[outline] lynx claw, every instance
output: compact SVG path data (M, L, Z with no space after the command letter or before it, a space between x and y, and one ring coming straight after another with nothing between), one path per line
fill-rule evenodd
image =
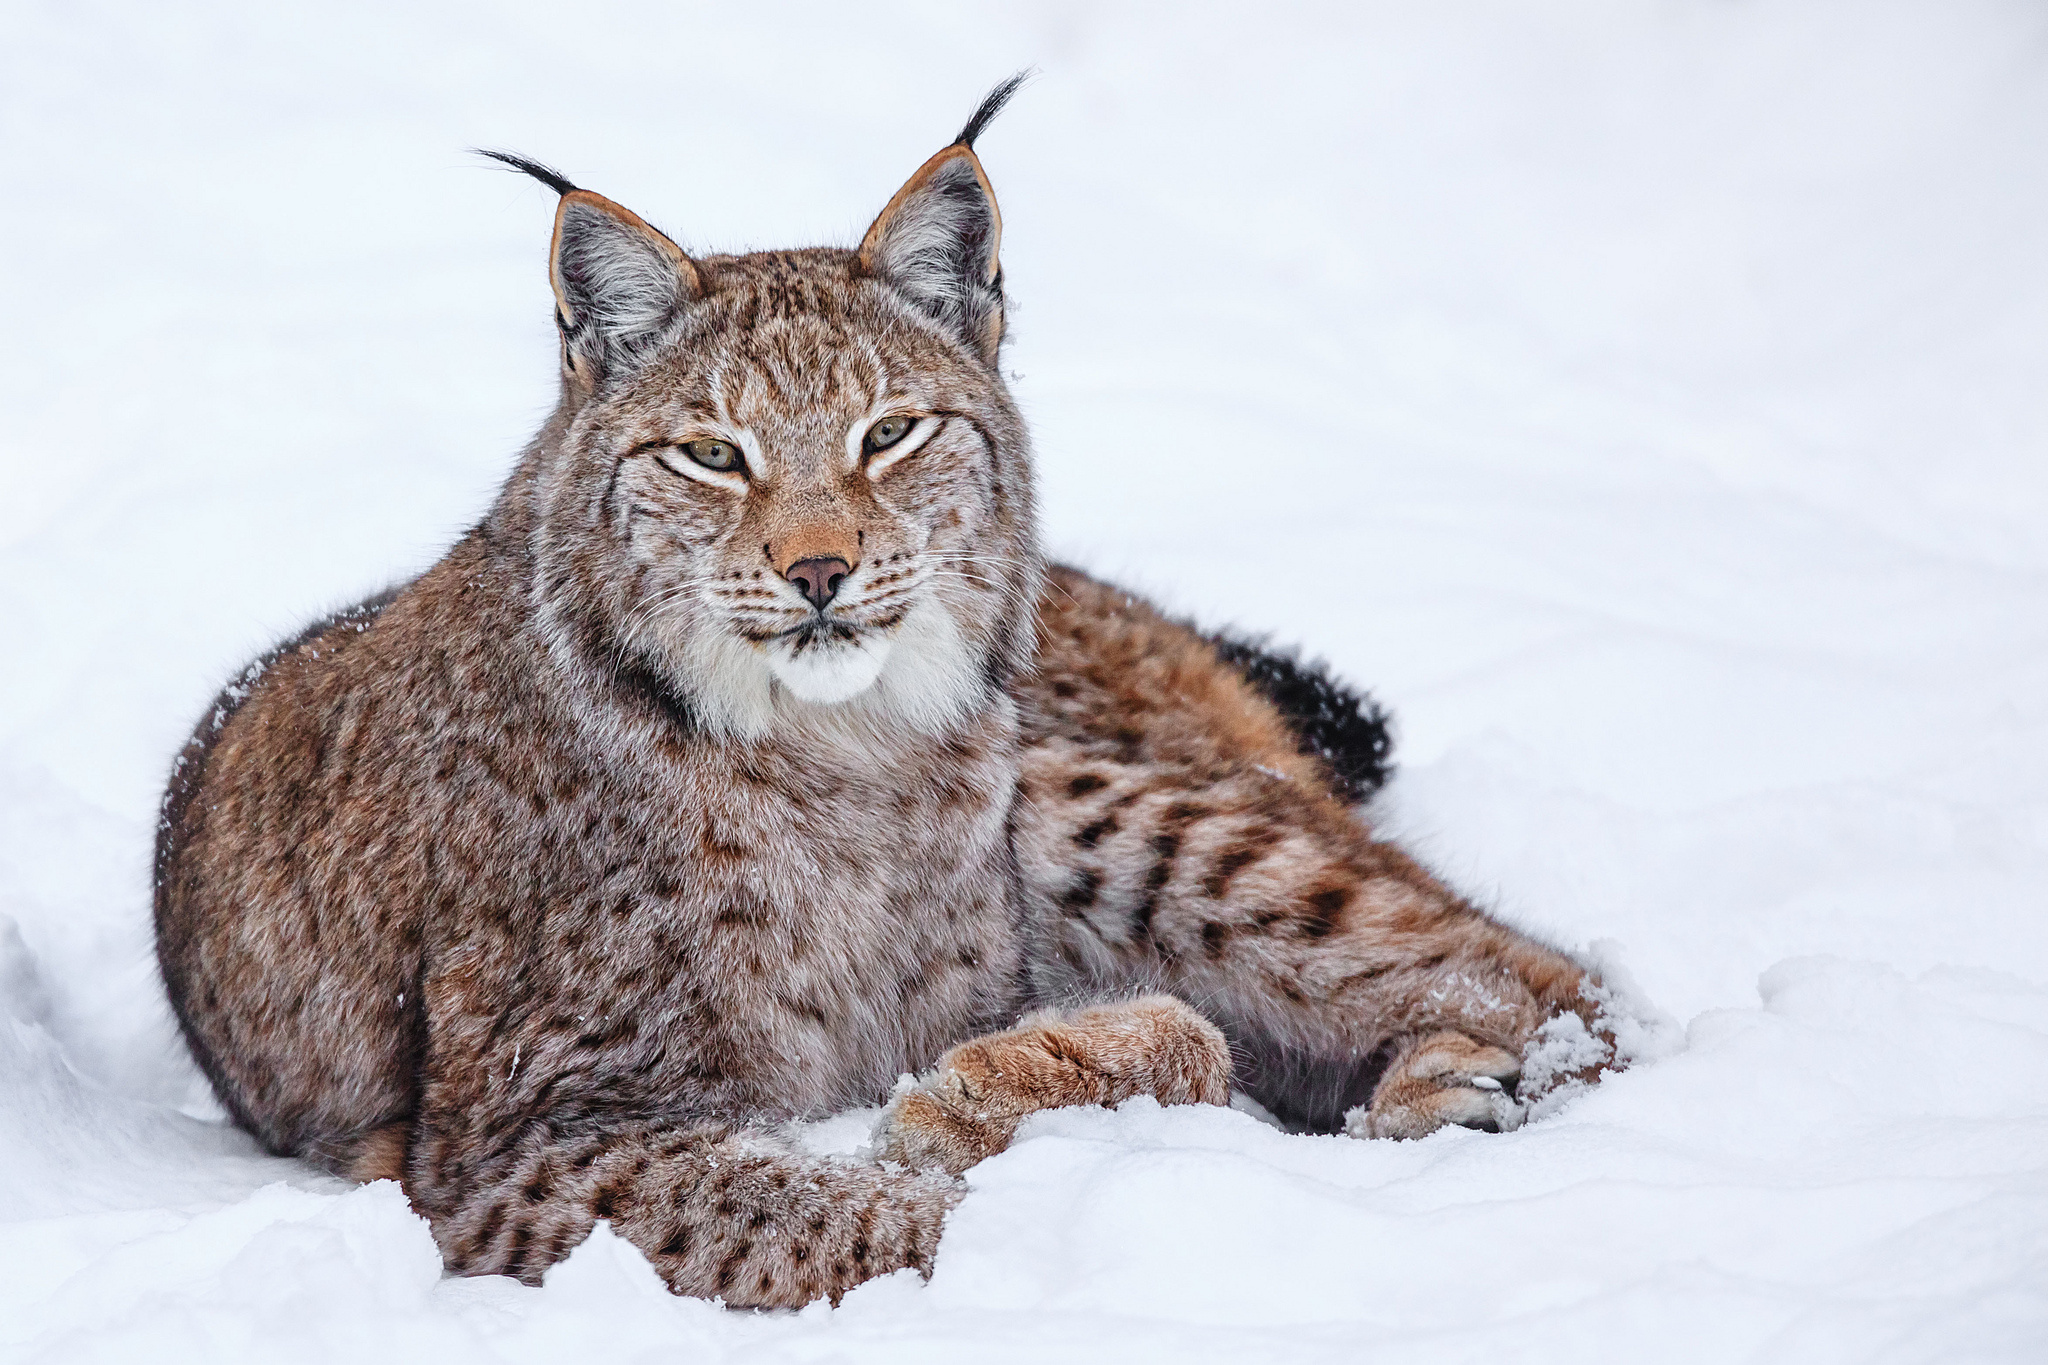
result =
M1443 1123L1486 1132L1512 1131L1520 1126L1522 1114L1521 1108L1500 1089L1481 1087L1478 1083L1492 1078L1473 1077L1470 1088L1446 1090L1436 1108L1436 1115Z

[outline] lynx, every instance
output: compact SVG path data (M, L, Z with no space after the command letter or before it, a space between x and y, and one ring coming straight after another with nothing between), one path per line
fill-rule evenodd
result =
M1031 1111L1071 1104L1226 1104L1235 1086L1292 1126L1378 1138L1517 1123L1523 1056L1549 1020L1606 1026L1584 966L1486 917L1368 829L1359 806L1381 779L1386 733L1371 703L1313 667L1173 621L1133 596L1040 558L1027 434L997 362L1006 326L998 208L973 144L1012 81L892 197L857 247L692 256L631 212L537 164L499 154L560 194L548 259L562 359L560 401L480 523L419 578L305 629L230 685L177 760L159 829L155 904L161 966L183 1033L225 1106L264 1146L361 1178L398 1178L453 1272L538 1279L605 1218L677 1291L755 1307L799 1305L906 1266L928 1273L964 1169L1004 1148ZM867 1157L816 1157L791 1139L789 1121L887 1102Z

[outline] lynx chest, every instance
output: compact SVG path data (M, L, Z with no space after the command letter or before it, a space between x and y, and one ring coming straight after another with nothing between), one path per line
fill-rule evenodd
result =
M516 1056L532 1076L622 1111L729 1118L811 1116L880 1100L898 1074L925 1068L950 1044L1009 1020L1020 1007L1021 955L1008 826L1015 779L1014 740L1000 730L877 755L760 746L714 750L614 769L558 807L530 852L535 897L514 933L473 938L460 951L474 1029L512 1000L519 1017L498 1027L489 1051Z

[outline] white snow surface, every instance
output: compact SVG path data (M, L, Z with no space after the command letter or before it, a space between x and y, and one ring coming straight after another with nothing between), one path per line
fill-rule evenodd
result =
M0 299L0 1356L10 1360L1937 1361L2048 1360L2048 8L2021 0L1124 7L1056 0L1000 6L362 3L316 9L12 2L0 19ZM1237 1110L1129 1106L1046 1114L971 1176L927 1284L906 1271L795 1314L745 1314L666 1294L641 1256L603 1226L538 1288L442 1276L427 1230L390 1183L356 1188L260 1153L213 1105L171 1026L152 958L147 889L155 804L175 749L218 685L300 621L425 567L478 514L553 398L555 356L543 265L552 196L463 151L505 145L551 161L704 249L847 242L998 77L1029 62L1044 69L980 144L1003 207L1017 393L1035 428L1051 548L1190 614L1299 641L1394 708L1404 764L1376 814L1444 875L1515 923L1619 965L1671 1019L1664 1053L1510 1135L1449 1131L1412 1143L1286 1135ZM820 1124L815 1141L850 1147L865 1118Z

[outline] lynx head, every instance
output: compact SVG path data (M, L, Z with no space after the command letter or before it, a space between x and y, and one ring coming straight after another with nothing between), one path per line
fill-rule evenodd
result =
M1018 83L994 90L957 140L927 161L882 209L857 250L824 248L693 257L633 213L533 163L499 155L561 193L550 258L563 370L563 404L511 488L527 501L536 595L552 648L656 684L706 729L745 737L826 711L888 727L938 730L1000 698L1004 680L1028 661L1040 568L1026 434L996 365L1005 327L997 206L971 143Z

